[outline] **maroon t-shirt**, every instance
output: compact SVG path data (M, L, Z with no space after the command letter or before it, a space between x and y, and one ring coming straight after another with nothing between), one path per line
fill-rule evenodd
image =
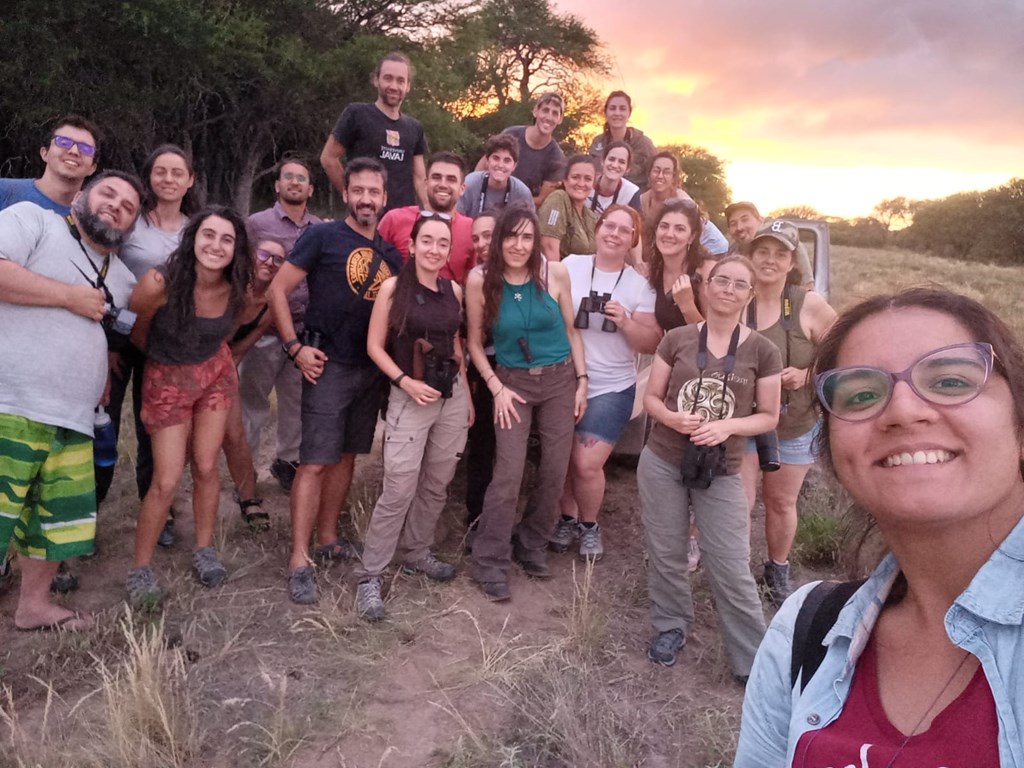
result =
M793 768L888 768L987 768L999 768L998 725L995 703L983 671L980 666L963 692L934 718L929 729L909 739L889 722L881 704L878 687L875 643L871 639L858 661L849 694L840 717L823 729L805 732L800 738L794 756Z

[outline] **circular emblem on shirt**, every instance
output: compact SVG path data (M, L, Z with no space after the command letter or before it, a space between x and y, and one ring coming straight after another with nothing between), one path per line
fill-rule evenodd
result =
M677 412L690 412L696 399L696 413L700 414L706 421L731 417L735 409L735 398L731 389L723 391L723 384L722 380L705 376L698 392L698 378L690 379L680 388L677 398Z
M361 291L365 281L369 279L370 269L374 256L373 249L366 247L361 247L351 251L348 257L346 270L348 282L351 290L357 294ZM392 276L392 272L386 262L382 260L370 286L366 291L363 298L370 301L375 301L381 285L385 280Z

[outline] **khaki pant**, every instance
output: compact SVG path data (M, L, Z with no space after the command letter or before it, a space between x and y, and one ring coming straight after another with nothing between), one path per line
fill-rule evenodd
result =
M436 523L446 503L448 488L465 445L468 430L469 400L462 378L453 383L453 397L420 406L400 388L392 387L390 392L383 447L384 471L382 492L375 505L365 539L361 565L355 571L359 578L378 576L386 569L397 552L402 562L415 562L428 553L433 543Z
M735 675L748 676L755 653L765 632L764 614L749 564L750 552L747 498L739 475L716 476L707 490L689 489L681 483L679 467L664 461L649 448L644 448L639 461L637 475L648 558L648 580L651 622L658 633L678 628L686 633L694 620L694 608L688 574L689 512L691 502L698 530L702 565L710 586L731 670Z
M269 396L272 389L277 391L277 433L276 458L292 462L298 462L301 436L301 410L302 376L284 352L277 337L269 335L260 339L246 354L239 366L240 392L244 429L253 459L258 459L261 433L270 417L270 407Z
M562 364L548 366L535 375L528 369L496 368L500 382L526 399L526 404L514 403L522 421L512 423L511 429L497 429L494 473L485 496L483 510L473 545L472 576L479 582L505 582L511 564L513 528L516 533L517 555L521 560L539 563L545 562L548 539L555 527L559 513L558 503L563 489L571 451L575 424L574 408L576 385L574 370L571 359ZM536 418L541 444L541 459L534 488L520 524L515 525L519 496L531 427Z

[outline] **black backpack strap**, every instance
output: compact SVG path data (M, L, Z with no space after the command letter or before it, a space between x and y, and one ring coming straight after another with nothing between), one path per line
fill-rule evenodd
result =
M822 581L809 592L798 613L794 626L791 665L791 686L795 687L802 669L803 673L800 688L802 692L821 664L828 649L822 644L825 637L833 626L846 602L865 583L865 579L845 582Z

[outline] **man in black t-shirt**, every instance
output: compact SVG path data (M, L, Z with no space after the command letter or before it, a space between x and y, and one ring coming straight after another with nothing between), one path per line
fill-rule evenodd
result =
M393 52L384 57L371 77L379 95L374 103L353 103L346 106L323 147L320 159L325 172L339 192L344 192L344 177L341 166L342 158L369 157L380 160L387 172L387 209L404 206L422 204L426 198L426 183L425 156L428 152L424 130L419 120L401 113L401 106L411 87L412 69L409 59L403 53Z
M368 453L372 446L380 397L381 377L366 351L366 339L373 303L384 280L396 274L403 264L398 250L378 236L377 223L386 202L386 172L378 159L354 158L345 167L342 193L349 212L344 220L313 225L303 233L266 292L286 353L303 374L302 433L298 466L291 493L292 551L289 566L289 597L296 603L313 603L317 593L307 546L314 527L318 530L314 558L323 562L359 556L351 542L337 537L337 523L351 483L356 455ZM304 277L310 291L303 340L296 338L287 298Z

